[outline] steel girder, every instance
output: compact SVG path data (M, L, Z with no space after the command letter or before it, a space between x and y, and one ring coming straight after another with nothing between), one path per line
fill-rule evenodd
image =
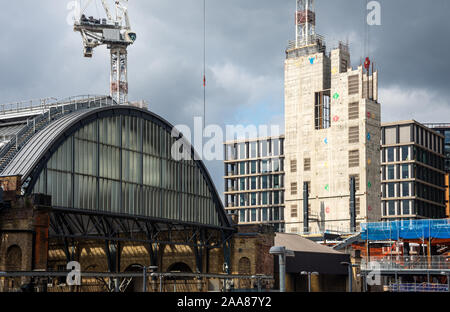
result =
M233 231L219 228L211 228L205 225L169 221L155 220L147 218L137 218L133 216L116 215L82 211L61 209L52 209L50 216L50 223L49 238L63 239L66 243L69 240L102 240L106 242L136 242L143 243L150 248L149 252L152 258L156 258L156 252L153 248L153 244L174 245L186 245L194 248L194 253L200 257L204 248L212 249L215 248L222 248L227 241L231 238Z

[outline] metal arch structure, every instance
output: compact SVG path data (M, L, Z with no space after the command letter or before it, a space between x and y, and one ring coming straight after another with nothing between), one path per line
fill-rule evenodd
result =
M80 15L74 23L74 31L79 32L82 37L85 57L91 58L95 48L101 45L106 45L110 52L110 93L114 100L119 104L127 104L128 100L128 63L127 50L128 46L133 44L137 38L136 33L132 31L128 11L128 0L115 0L115 16L113 16L106 0L101 0L105 12L106 18L96 19L92 17L87 18L81 11ZM86 7L93 1L89 0Z
M52 207L50 214L50 237L60 240L64 243L64 249L68 260L72 258L69 246L79 240L95 240L104 241L110 272L118 272L120 265L120 245L127 241L142 243L146 246L150 257L150 263L154 264L158 257L158 249L154 246L177 245L187 245L193 249L197 265L197 271L202 273L203 263L203 255L213 248L224 248L225 263L230 263L230 240L235 230L231 225L214 184L207 169L196 153L193 147L180 135L186 146L190 147L191 156L208 186L214 202L215 210L219 217L220 226L209 224L170 219L165 219L147 216L104 212L63 207ZM153 122L170 134L174 128L170 123L153 113L136 107L116 105L111 106L78 110L54 121L34 135L2 172L2 176L20 175L25 186L24 193L30 195L41 173L52 156L64 142L80 129L98 119L114 116L134 116Z

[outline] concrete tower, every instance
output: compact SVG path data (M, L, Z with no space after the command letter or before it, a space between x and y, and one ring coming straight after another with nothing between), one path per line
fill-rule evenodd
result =
M285 70L285 125L286 129L285 150L286 161L285 166L285 199L286 209L285 214L286 232L315 233L327 230L345 232L352 232L350 206L354 207L353 227L358 227L360 222L380 220L380 105L377 101L378 97L378 73L372 70L369 61L355 69L351 68L350 56L348 46L342 43L328 53L323 38L315 32L316 18L314 10L314 0L297 0L296 25L296 39L290 42L286 51ZM353 176L356 186L355 205L350 205L350 181ZM308 200L305 201L304 191L308 191Z

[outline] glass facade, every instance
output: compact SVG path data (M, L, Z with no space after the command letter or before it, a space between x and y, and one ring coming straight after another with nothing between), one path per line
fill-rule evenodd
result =
M382 135L381 164L382 180L381 188L382 194L382 214L384 219L421 217L428 218L445 218L444 167L444 157L443 153L444 139L431 130L413 121L413 123L382 126Z
M251 140L244 142L235 142L225 143L226 156L225 163L225 205L228 211L234 211L239 210L239 223L266 223L273 224L277 231L284 231L284 194L283 149L284 137L276 137L267 139L255 140ZM232 157L232 155L239 155L238 159Z
M169 132L156 123L139 117L121 115L97 119L84 126L71 136L58 148L42 171L34 187L33 193L51 194L53 207L71 208L167 219L215 225L219 226L219 217L213 193L195 161L176 161L171 158L171 148L175 140Z

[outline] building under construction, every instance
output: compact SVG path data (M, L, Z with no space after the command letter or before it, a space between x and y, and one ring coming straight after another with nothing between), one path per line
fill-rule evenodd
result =
M285 183L285 228L288 233L314 233L330 230L345 232L353 232L363 222L377 221L381 219L380 208L380 166L379 159L380 137L380 105L378 101L378 75L369 59L356 69L352 69L348 45L339 43L337 48L327 52L324 38L315 32L316 16L314 8L314 0L298 0L296 16L296 37L287 47L285 65L285 160L286 164Z

